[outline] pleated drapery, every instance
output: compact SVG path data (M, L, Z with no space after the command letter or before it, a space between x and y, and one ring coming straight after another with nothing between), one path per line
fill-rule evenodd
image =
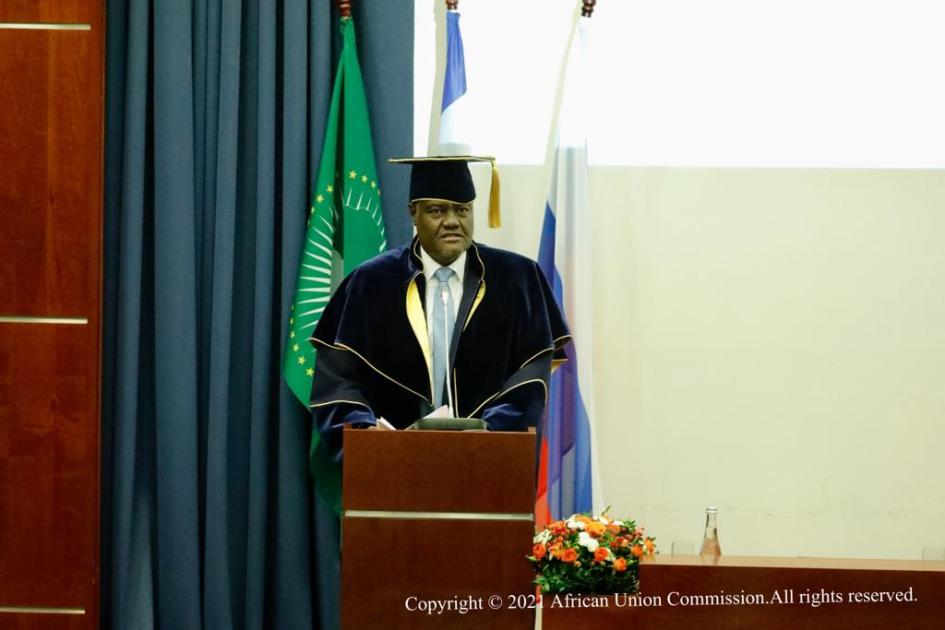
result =
M109 0L106 115L105 320L103 355L102 626L108 628L325 628L337 626L338 519L313 496L308 470L310 419L280 379L281 352L336 62L338 17L329 1L269 3L258 0ZM369 100L389 244L396 247L410 239L404 176L384 163L389 155L411 155L413 2L355 3L361 60Z

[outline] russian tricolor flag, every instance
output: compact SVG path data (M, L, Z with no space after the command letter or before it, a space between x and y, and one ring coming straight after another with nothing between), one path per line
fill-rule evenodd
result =
M539 262L569 323L574 342L567 347L568 361L553 373L542 433L540 470L536 506L536 523L538 527L577 512L591 512L601 507L593 445L592 320L592 243L586 134L583 125L586 69L583 64L590 18L581 17L576 27L568 56L557 131L550 189L546 206L539 251Z

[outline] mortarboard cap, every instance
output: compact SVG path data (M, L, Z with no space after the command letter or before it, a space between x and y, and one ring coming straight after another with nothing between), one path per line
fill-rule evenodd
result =
M434 156L428 157L394 158L388 161L398 164L408 164L412 166L411 172L409 198L411 203L421 199L441 199L461 203L471 202L477 197L468 165L469 162L489 162L492 166L492 178L489 207L489 226L495 228L501 225L499 202L499 180L494 157L476 156Z

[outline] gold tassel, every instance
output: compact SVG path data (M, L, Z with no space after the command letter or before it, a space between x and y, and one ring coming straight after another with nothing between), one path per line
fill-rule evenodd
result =
M489 228L497 228L501 227L500 198L500 187L498 171L494 159L491 161L492 167L492 171L491 186L489 204Z

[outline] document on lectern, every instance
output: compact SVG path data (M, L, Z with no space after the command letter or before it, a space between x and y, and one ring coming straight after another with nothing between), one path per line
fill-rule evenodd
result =
M444 405L424 417L424 419L435 418L450 418L451 416L448 405ZM398 430L392 424L380 415L376 420L377 428L384 430ZM417 422L407 427L407 430L417 428Z

